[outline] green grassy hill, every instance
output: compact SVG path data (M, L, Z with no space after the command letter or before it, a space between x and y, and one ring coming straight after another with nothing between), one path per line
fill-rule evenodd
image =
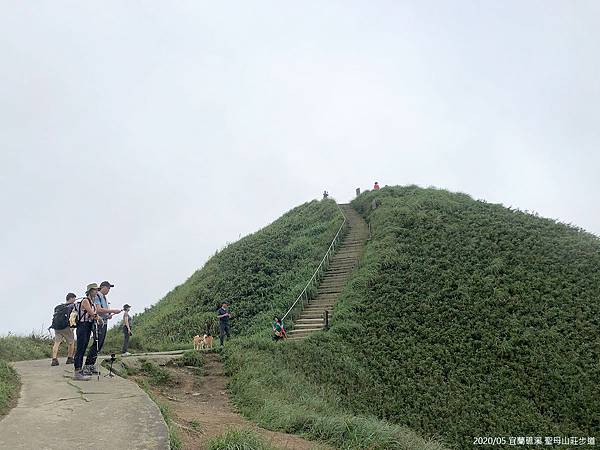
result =
M570 226L442 190L398 186L362 194L352 204L370 222L373 233L362 262L336 304L331 331L312 334L306 340L282 343L269 341L269 321L273 313L282 313L303 287L339 226L340 218L334 202L313 202L296 208L271 225L225 249L152 308L135 318L135 345L148 349L165 349L190 344L192 337L214 316L218 301L231 299L235 337L223 353L231 381L230 390L240 411L264 427L304 434L342 448L423 449L472 448L474 436L594 436L600 433L600 300L600 242L597 237ZM120 336L113 330L111 343L116 346Z

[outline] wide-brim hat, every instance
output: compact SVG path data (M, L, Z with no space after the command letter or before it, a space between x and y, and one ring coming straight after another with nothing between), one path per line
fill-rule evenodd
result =
M94 289L98 290L99 288L97 283L90 283L92 284L88 284L87 287L86 292L88 292L93 289Z

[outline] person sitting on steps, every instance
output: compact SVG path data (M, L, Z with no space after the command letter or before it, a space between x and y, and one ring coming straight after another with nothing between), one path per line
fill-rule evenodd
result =
M283 322L276 316L275 315L273 322L273 330L274 334L273 336L273 340L278 340L287 338L287 334L284 327Z

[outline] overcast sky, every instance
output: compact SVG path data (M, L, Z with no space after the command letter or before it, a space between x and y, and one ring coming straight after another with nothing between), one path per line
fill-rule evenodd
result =
M70 290L81 295L87 283L108 280L116 285L108 297L115 307L129 301L136 313L161 298L225 244L266 225L291 208L321 195L324 188L340 201L350 200L356 187L370 188L373 182L441 187L570 222L600 235L600 210L596 204L600 186L600 1L279 1L266 2L50 1L0 1L0 275L2 283L0 331L24 333L49 326L53 308Z

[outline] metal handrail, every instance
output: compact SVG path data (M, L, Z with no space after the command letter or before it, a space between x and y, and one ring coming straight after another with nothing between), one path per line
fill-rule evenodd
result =
M321 261L319 265L306 285L303 290L292 305L281 319L283 321L293 309L301 298L302 298L306 295L308 299L307 290L319 272L323 265L335 248L334 246L343 229L347 222L347 219L345 215L337 202L336 203L338 208L344 219L330 245L325 255Z

